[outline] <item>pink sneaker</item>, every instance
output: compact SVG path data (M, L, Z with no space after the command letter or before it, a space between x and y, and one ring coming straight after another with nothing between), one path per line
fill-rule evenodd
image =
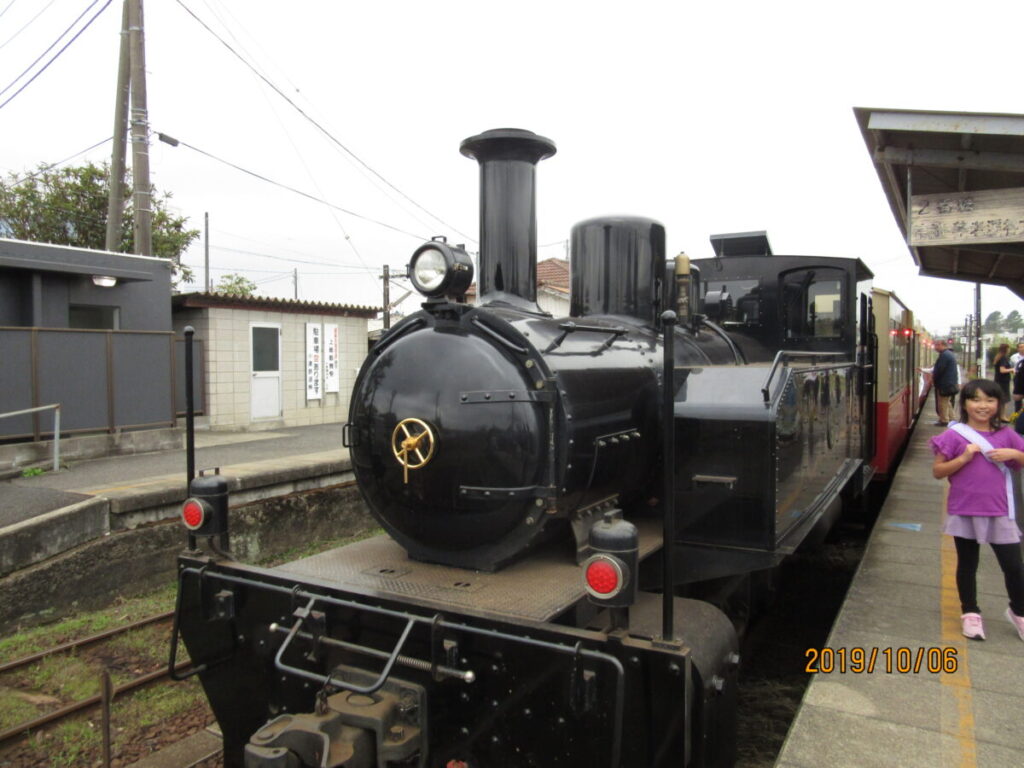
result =
M1016 630L1021 640L1024 640L1024 617L1017 616L1012 612L1010 608L1007 608L1005 615Z
M977 613L966 613L961 616L962 630L962 634L969 639L978 640L985 640L985 636L983 623L981 615ZM1022 625L1024 625L1024 619L1020 619Z

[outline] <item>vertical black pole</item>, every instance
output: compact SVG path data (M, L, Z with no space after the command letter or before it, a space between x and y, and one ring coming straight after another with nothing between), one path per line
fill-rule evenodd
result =
M185 385L186 407L186 448L187 478L189 486L189 492L191 492L191 483L195 476L194 408L193 363L193 339L195 331L192 326L186 326L184 330L185 342ZM196 535L188 533L188 547L191 551L196 549Z
M674 639L674 573L673 562L675 531L674 439L675 435L674 410L675 391L674 378L674 331L677 317L674 311L664 311L661 316L664 338L663 383L663 412L662 417L663 439L663 595L663 623L662 636L667 643Z

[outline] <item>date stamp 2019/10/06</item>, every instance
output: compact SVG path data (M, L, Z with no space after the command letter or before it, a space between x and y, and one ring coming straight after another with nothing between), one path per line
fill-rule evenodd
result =
M805 672L813 674L830 674L837 673L870 674L876 671L891 674L945 673L950 674L958 671L958 649L951 647L936 647L906 647L870 647L808 648L805 652L806 661Z

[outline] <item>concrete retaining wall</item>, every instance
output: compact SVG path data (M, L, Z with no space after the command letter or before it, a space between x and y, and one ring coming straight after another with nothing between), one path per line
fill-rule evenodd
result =
M41 562L86 542L115 532L177 519L188 491L184 476L153 483L144 488L132 487L111 490L101 496L14 524L0 529L0 576ZM316 454L307 457L292 457L282 466L278 459L239 465L237 473L227 477L231 507L241 506L254 501L351 482L353 478L350 461L345 458L326 458Z
M108 605L114 597L140 594L173 580L176 555L185 548L185 529L174 519L126 530L115 530L0 579L0 625L13 632L16 627L44 623L76 610L92 610ZM231 548L238 560L249 561L309 545L312 541L335 539L367 531L376 526L354 484L350 482L263 499L230 509Z

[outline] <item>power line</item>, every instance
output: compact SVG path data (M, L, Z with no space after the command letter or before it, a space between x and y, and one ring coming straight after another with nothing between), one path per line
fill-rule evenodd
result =
M34 178L75 158L101 146L106 143L112 140L112 137L108 137L82 150L54 163L38 169L34 172L22 178L12 182L12 186L16 186L24 182Z
M9 90L26 74L67 35L99 0L93 0L66 29L29 65L10 82L0 93L1 96Z
M293 108L332 142L381 181L413 205L452 231L472 242L477 242L422 206L398 188L344 145L321 124L302 109L286 94L244 58L180 0L175 0L178 4L249 69Z
M220 250L266 258L281 261L327 267L328 266L335 266L342 268L363 271L376 272L376 268L369 267L365 265L343 264L333 264L329 262L307 260L281 256L225 246L212 245L210 249Z
M0 110L20 94L58 58L59 58L68 47L77 40L80 35L97 19L110 4L112 0L108 0L91 19L41 68L13 94L0 104ZM47 53L45 51L32 65L11 82L0 94L4 93L33 66ZM75 23L90 9L100 0L94 0L78 18ZM48 48L47 52L68 32L66 31Z
M37 12L34 16L12 35L2 43L0 43L0 50L16 38L27 28L41 15L57 1L55 0L50 0L44 7ZM12 6L14 1L12 0Z
M180 145L253 177L347 214L356 217L419 240L428 240L429 238L363 215L337 205L308 193L276 181L253 171L249 170L206 151L163 133L157 133L160 140L175 146Z
M16 1L17 0L10 0L10 1L6 7L1 11L0 12L0 17L2 17L13 5Z

